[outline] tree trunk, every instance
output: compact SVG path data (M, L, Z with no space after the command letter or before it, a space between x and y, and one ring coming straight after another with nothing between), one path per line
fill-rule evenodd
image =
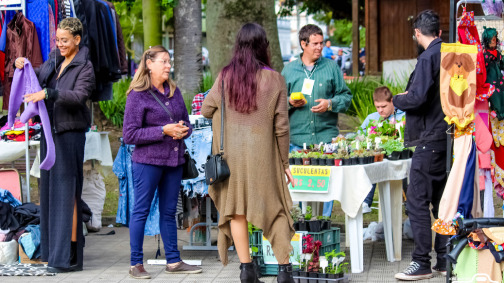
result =
M283 64L279 42L277 24L277 17L275 13L275 0L207 0L206 12L207 24L208 45L211 69L213 77L215 79L224 66L228 64L232 54L232 50L235 43L236 35L241 27L246 23L255 22L263 26L267 34L270 45L272 68L278 71L282 70Z
M202 38L202 11L201 0L179 0L174 9L175 27L174 66L175 79L180 90L184 97L185 101L191 101L194 96L200 89L202 81L202 46L201 42Z
M162 24L161 15L161 1L157 0L142 0L142 10L143 8L142 16L143 20L144 42L144 50L147 50L150 46L161 45L162 41L161 22Z

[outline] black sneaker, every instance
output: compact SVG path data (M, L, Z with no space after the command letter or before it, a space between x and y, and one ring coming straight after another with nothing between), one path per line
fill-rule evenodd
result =
M421 266L418 262L412 261L408 267L402 272L398 273L395 274L395 278L399 280L412 281L418 280L429 279L433 277L432 271L430 267L425 267Z
M444 265L437 262L435 266L432 269L434 274L435 273L436 273L442 276L446 276L447 272L446 263Z

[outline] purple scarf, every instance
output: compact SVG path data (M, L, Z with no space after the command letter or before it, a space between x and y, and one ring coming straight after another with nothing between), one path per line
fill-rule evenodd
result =
M24 99L24 95L34 93L42 90L31 64L28 59L25 59L24 68L20 70L16 68L14 74L11 89L11 94L9 103L8 122L9 127L12 127L14 123L15 117ZM55 147L51 131L50 121L44 101L42 100L35 103L30 102L21 116L20 121L25 124L30 118L39 115L42 121L43 129L47 145L47 153L44 161L40 164L40 168L46 170L50 170L55 162Z

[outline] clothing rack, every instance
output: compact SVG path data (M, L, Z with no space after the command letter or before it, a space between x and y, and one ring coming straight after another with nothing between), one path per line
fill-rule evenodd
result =
M25 148L26 182L27 189L26 198L26 202L31 202L30 195L30 168L29 145L29 126L28 121L25 125ZM26 16L26 4L25 0L0 0L0 11L10 11L8 10L21 11ZM28 103L24 102L24 108L27 109L27 104ZM9 4L9 7L5 6Z
M480 5L486 1L493 1L491 0L460 0L462 1L458 1L456 6L455 15L456 16L458 15L459 7L463 5L465 6L467 4L480 4ZM493 15L489 15L489 16L484 15L482 16L476 16L474 17L475 21L480 20L502 20L502 19L498 17ZM457 18L458 21L461 18Z

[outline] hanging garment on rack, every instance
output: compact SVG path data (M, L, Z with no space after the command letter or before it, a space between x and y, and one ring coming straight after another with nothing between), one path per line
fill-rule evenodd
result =
M119 17L116 12L115 9L114 4L110 2L106 2L109 6L113 13L116 14L115 20L115 24L117 32L117 39L118 53L120 64L120 69L122 74L127 74L128 70L128 62L127 62L125 46L122 32L122 28L120 24Z
M46 61L51 50L50 47L50 42L49 19L49 14L46 1L34 0L26 0L26 18L32 22L35 26L37 33L43 61Z
M51 8L51 10L52 14L54 18L53 18L56 23L57 21L57 20L54 16L55 14L56 16L56 7L57 1L53 0L49 0L47 1Z
M3 102L3 109L6 110L9 105L10 91L15 69L14 64L16 58L20 57L24 57L28 59L33 67L36 68L40 66L43 62L41 51L37 34L34 24L24 17L22 13L18 12L8 25L7 32L5 69L4 91Z
M82 0L73 0L75 11L76 16L81 22L83 26L82 44L88 46L88 23L84 9L84 4L83 6Z
M0 51L5 52L5 50L7 39L7 32L8 23L12 20L16 13L17 12L13 11L9 10L10 11L6 11L4 19L3 18L2 32L0 36Z
M473 121L474 117L474 108L476 89L476 64L477 46L458 43L454 43L450 44L442 43L441 52L440 85L440 92L442 108L445 115L445 121L449 124L455 124L459 129L463 129Z
M468 219L473 218L471 213L473 206L473 201L475 193L474 187L475 183L476 157L476 150L474 141L473 141L467 162L463 179L462 187L460 193L457 211L464 219ZM479 190L477 193L479 197Z
M23 103L24 95L34 93L42 90L39 83L36 75L29 60L25 58L24 69L16 69L13 77L11 97L9 107L9 126L13 126L15 117L22 103ZM55 161L55 146L51 132L51 125L49 116L45 104L44 99L35 103L31 102L29 103L20 118L21 122L26 123L30 118L38 115L41 118L47 146L47 154L45 159L40 165L41 169L47 170L51 169Z
M134 187L132 171L132 159L131 159L134 149L134 145L125 145L121 138L121 144L112 168L113 172L119 178L119 195L118 208L116 218L116 222L128 226L134 206ZM145 235L152 236L160 234L159 219L159 199L157 189L151 204L150 211L145 227L144 233Z
M50 50L54 50L56 47L56 24L54 16L50 6L49 7L49 40Z
M452 222L457 212L459 201L460 192L461 192L468 159L472 149L472 134L463 134L455 137L453 146L454 158L453 166L450 172L439 206L438 218L434 223L432 228L435 232L444 235L455 235L456 233L455 229L452 224ZM457 128L455 131L458 132Z
M208 156L211 155L212 135L211 126L206 128L198 129L194 129L193 132L189 138L185 139L185 144L187 149L193 158L196 162L196 166L199 172L199 176L196 178L188 180L183 180L182 185L184 188L184 194L190 197L203 196L208 194L208 186L205 181L204 166L206 162Z
M487 82L495 86L495 90L494 94L489 99L491 108L495 113L499 120L504 120L504 77L501 72L501 70L504 70L504 63L503 58L500 52L496 52L489 50L485 49L484 54L485 64L487 72Z
M56 7L57 12L58 24L65 18L64 13L65 15L65 7L64 0L55 0L57 8Z
M485 1L483 0L481 4L483 11L486 16L493 15L498 17L502 17L503 8L503 4L502 0L491 0Z
M478 49L477 59L476 64L476 99L482 101L487 100L492 94L494 90L489 83L486 83L486 78L487 78L485 65L485 61L483 55L483 50L477 29L474 22L474 11L466 12L466 7L463 7L463 11L461 19L459 23L458 30L459 41L464 44L472 45L476 45Z

